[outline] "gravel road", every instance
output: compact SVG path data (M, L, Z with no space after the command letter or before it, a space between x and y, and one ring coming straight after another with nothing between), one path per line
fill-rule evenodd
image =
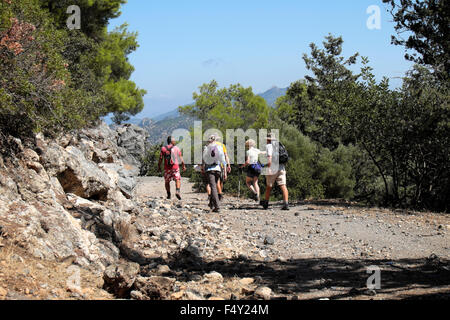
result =
M275 297L282 299L314 299L318 298L343 299L377 299L419 297L436 297L448 298L450 294L450 235L450 216L443 214L413 212L401 210L394 211L380 208L367 208L336 202L303 202L291 205L290 211L281 211L281 204L276 203L268 210L264 210L252 200L225 197L220 214L209 212L205 194L195 193L187 179L182 180L182 200L165 200L164 184L162 178L154 177L141 177L135 194L142 203L155 202L166 207L166 213L161 216L156 208L139 221L146 228L158 228L151 238L156 239L155 235L166 234L176 240L170 245L165 245L166 241L153 246L157 254L161 254L171 268L192 274L218 271L226 278L253 278L272 289ZM201 262L186 266L179 257L174 259L176 253L192 244L201 249ZM381 269L381 289L368 291L366 281L370 275L367 270L370 265ZM224 298L229 291L220 291Z

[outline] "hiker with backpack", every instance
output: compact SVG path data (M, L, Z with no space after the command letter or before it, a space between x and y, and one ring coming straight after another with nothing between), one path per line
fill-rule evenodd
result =
M258 181L262 171L262 167L259 161L259 155L265 153L256 148L256 143L252 138L246 142L246 148L248 149L246 153L246 160L245 164L240 168L247 167L247 171L246 182L247 186L252 192L251 198L259 203L260 201L260 190Z
M181 200L181 177L179 163L181 162L182 167L183 171L186 171L186 167L183 159L181 151L176 145L176 141L173 137L168 137L167 141L168 145L161 148L160 158L158 164L158 171L161 171L161 165L164 160L164 172L165 186L167 193L167 199L171 199L171 192L170 185L171 181L175 181L176 185L176 196L178 200Z
M283 197L283 205L282 210L289 211L289 193L286 184L286 165L289 159L289 156L286 149L282 143L277 140L274 134L269 134L267 137L266 153L268 160L266 176L266 185L265 200L261 201L263 208L267 210L269 206L270 195L275 183L277 183L281 189Z
M228 177L228 175L231 171L231 167L230 160L228 155L226 146L221 142L219 141L220 137L216 135L212 135L209 140L209 143L213 143L218 145L222 147L225 156L226 164L226 165L221 164L221 174L217 185L218 191L219 200L221 201L223 200L223 196L224 184L226 181Z
M216 213L220 212L220 205L218 189L218 183L220 179L222 168L226 166L227 164L223 148L221 145L214 143L215 137L212 136L209 140L209 144L204 148L203 155L203 168L202 172L206 173L207 182L211 190L210 201L210 207L212 211Z

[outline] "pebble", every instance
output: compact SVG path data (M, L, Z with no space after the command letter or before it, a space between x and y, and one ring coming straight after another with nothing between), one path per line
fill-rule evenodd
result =
M157 268L157 274L160 275L164 275L170 272L171 271L169 266L165 265L159 265Z
M10 259L15 262L23 263L24 261L22 257L16 254L12 254Z
M264 244L267 245L274 245L275 242L274 239L269 236L266 236L264 240Z
M256 298L260 299L269 300L270 300L272 294L272 290L270 288L266 287L260 287L258 288L257 288L254 294Z
M7 294L8 293L7 290L0 287L0 297L5 297Z
M246 286L253 284L256 281L252 278L242 278L244 279L240 279L239 282L241 285Z
M204 277L205 281L213 283L222 283L223 281L223 276L219 273L214 271L210 273L205 275Z

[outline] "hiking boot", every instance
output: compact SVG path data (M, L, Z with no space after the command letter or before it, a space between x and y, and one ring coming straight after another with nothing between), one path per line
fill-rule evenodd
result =
M216 208L211 211L214 213L220 213L220 208Z
M260 205L266 210L268 209L269 205L269 201L263 200L260 202Z
M177 199L180 200L181 200L181 197L180 192L177 192L176 195Z
M218 194L219 201L222 201L223 199L223 194Z
M289 210L289 205L288 204L284 204L281 210L284 211L289 211L290 209Z

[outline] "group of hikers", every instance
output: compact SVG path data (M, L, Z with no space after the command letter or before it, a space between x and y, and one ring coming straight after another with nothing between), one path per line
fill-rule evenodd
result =
M283 198L283 203L282 210L289 210L289 193L286 184L286 164L288 160L288 155L285 148L276 138L272 133L267 136L267 143L264 151L257 149L255 140L250 139L246 141L246 160L244 164L240 166L240 169L246 169L246 184L251 192L251 198L260 204L264 209L268 209L271 192L275 184L278 184L282 192ZM226 146L219 141L220 137L216 135L211 135L203 149L203 163L194 167L195 170L201 173L205 184L208 196L210 209L215 213L220 212L220 204L223 199L224 184L227 180L232 169ZM186 171L185 163L183 159L181 150L176 145L176 140L172 137L167 138L167 145L162 147L160 154L158 165L158 170L161 171L161 166L164 161L164 172L165 186L167 193L167 199L171 199L171 192L170 183L175 180L176 186L176 198L181 201L181 170ZM263 201L261 200L259 183L259 179L263 172L263 167L265 168L266 184L266 190ZM267 163L264 167L260 161L260 155L265 155L267 159Z

